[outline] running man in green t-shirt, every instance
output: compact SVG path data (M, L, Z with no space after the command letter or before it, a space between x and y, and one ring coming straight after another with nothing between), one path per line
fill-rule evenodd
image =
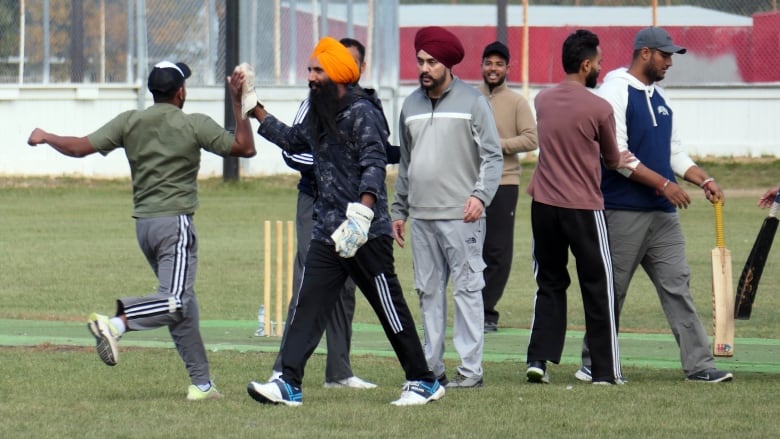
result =
M164 61L155 65L148 78L148 87L154 98L154 105L146 109L125 111L88 136L81 137L61 136L36 128L29 137L28 144L34 146L45 143L66 156L83 157L97 152L104 155L117 148L124 148L131 169L137 240L160 283L157 292L148 296L117 299L117 313L114 317L93 313L89 317L87 326L96 339L98 354L105 364L112 366L118 363L118 341L126 331L145 330L167 326L191 379L187 400L200 400L221 397L211 381L207 356L199 328L199 313L194 288L198 260L196 231L192 216L198 205L197 179L202 149L223 156L253 157L256 153L250 119L242 119L241 102L244 73L238 70L227 78L234 110L236 129L234 136L205 114L185 114L182 110L186 97L185 80L192 74L187 64Z

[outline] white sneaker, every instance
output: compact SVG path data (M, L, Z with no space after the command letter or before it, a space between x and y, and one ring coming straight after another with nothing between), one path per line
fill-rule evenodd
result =
M372 389L377 387L375 383L368 382L356 376L352 376L343 380L328 382L327 381L324 385L325 388L342 388L365 389Z
M431 401L436 401L442 398L445 394L445 388L436 381L431 382L427 381L409 381L403 386L403 390L399 399L391 402L392 405L399 406L424 405Z
M303 400L301 388L288 384L282 379L278 379L273 382L261 383L252 380L248 385L247 390L250 397L263 404L283 404L289 406L298 406L302 405Z
M585 382L592 382L592 377L590 368L589 368L585 366L581 366L575 373L575 378L580 381Z
M95 313L92 313L88 319L88 328L91 333L96 339L96 347L98 355L106 365L113 366L118 363L118 341L120 337L119 332L110 321L107 316Z
M581 366L575 373L574 375L577 380L584 382L592 382L592 373L590 368L585 366ZM624 376L620 376L615 382L617 384L624 384L628 382L628 380Z
M272 382L276 380L281 378L282 374L282 372L281 371L273 370L272 373L273 374L269 377L268 382Z

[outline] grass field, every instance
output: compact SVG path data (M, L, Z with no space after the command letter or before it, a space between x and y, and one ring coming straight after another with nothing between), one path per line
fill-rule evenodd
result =
M299 409L260 406L245 395L246 382L268 376L277 340L253 337L263 284L262 220L294 219L295 177L270 177L225 184L216 179L201 181L201 207L195 217L201 246L197 289L214 375L226 399L188 405L183 399L187 384L186 374L164 330L130 334L124 339L120 366L108 369L97 359L83 323L89 311L112 312L115 297L146 294L155 288L155 280L135 242L129 181L101 181L72 178L22 178L0 177L0 356L2 364L0 437L514 437L535 434L551 437L768 437L776 435L777 395L780 385L780 324L775 317L780 301L776 291L780 283L776 250L770 255L751 320L737 322L736 357L718 360L719 367L736 372L735 382L716 386L684 383L675 346L654 291L643 272L636 275L623 312L621 342L629 385L602 389L580 384L572 378L584 319L576 283L570 288L569 319L571 331L562 365L551 367L553 385L535 386L524 383L522 363L531 316L534 285L531 271L528 197L522 194L518 207L513 273L501 304L501 331L486 339L485 389L448 393L442 402L419 408L399 409L386 404L398 396L403 375L376 326L376 319L364 299L358 299L353 361L356 373L381 385L376 391L322 390L323 356L315 355L306 371L304 406ZM778 160L702 162L726 191L725 222L727 247L733 252L735 282L766 212L754 206L762 190L778 182ZM711 328L709 253L715 243L712 209L695 186L685 185L695 202L681 214L692 273L691 288L704 325ZM411 250L395 248L396 267L418 323L418 305L411 287ZM450 351L448 368L458 365ZM532 171L528 163L523 188Z

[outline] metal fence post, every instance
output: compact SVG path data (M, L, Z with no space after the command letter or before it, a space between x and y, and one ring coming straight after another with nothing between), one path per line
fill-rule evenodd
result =
M239 50L239 0L226 0L225 19L225 75L230 75L234 67L238 64ZM223 181L235 181L239 179L238 157L225 157L223 160ZM229 131L235 132L235 122L233 114L232 104L229 87L225 83L224 116L224 127Z

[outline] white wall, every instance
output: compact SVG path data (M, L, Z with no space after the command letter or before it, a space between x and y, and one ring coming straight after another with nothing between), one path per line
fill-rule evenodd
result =
M5 84L0 86L0 132L4 138L0 146L0 175L34 176L47 175L68 175L105 178L130 176L128 166L121 150L114 151L106 157L95 155L79 159L64 156L44 145L32 149L25 142L33 128L39 127L58 134L80 136L88 134L120 112L138 107L136 88L115 85L99 86L22 86ZM739 87L703 87L668 90L681 135L691 154L695 156L755 157L766 156L780 156L780 125L776 122L780 111L780 84L761 86ZM250 159L241 159L241 176L256 176L292 172L283 162L278 148L257 135L258 156ZM271 89L257 89L261 100L269 111L289 124L306 92L305 88L280 87ZM224 121L224 90L219 87L189 88L185 111L206 113L220 123ZM389 89L380 91L392 132L396 131L399 108L404 99L415 87L401 86L397 97ZM221 176L223 158L204 152L200 177ZM152 97L146 92L146 106L151 105ZM538 90L531 90L532 99Z
M780 124L777 119L780 115L780 84L769 86L737 87L708 87L677 89L668 90L680 134L691 155L698 156L745 157L780 156Z

